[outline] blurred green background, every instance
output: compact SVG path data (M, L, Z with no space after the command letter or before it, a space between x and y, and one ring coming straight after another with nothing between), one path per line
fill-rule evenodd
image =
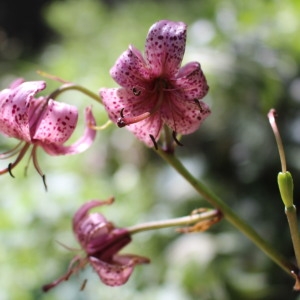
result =
M41 80L35 70L41 70L82 85L96 92L102 87L116 87L109 75L109 70L119 55L131 44L142 50L149 27L161 18L188 23L188 37L184 63L195 60L200 62L210 84L210 91L205 100L211 107L213 113L196 133L182 139L184 146L177 150L177 154L194 175L201 179L284 255L293 259L293 252L283 207L278 192L276 180L280 165L275 141L266 116L270 108L276 108L279 116L278 121L286 151L288 166L294 177L296 205L299 205L300 159L300 18L300 2L296 0L276 1L242 1L218 0L154 1L96 0L32 1L0 1L0 88L5 88L15 77L23 77L27 80ZM45 193L41 178L31 165L25 178L24 174L25 160L14 172L16 179L4 174L0 179L0 299L22 300L87 299L161 300L300 299L292 289L294 282L246 238L224 220L207 232L181 235L170 229L137 234L124 252L139 254L151 258L151 265L138 266L127 284L121 287L110 288L103 285L90 267L46 294L41 291L41 286L57 278L64 273L75 252L64 248L57 241L73 248L78 247L71 230L71 218L81 204L91 199L105 199L114 194L117 203L100 210L118 226L123 227L143 222L187 215L195 208L208 206L191 187L152 151L139 142L126 130L113 127L99 133L93 147L80 155L67 157L51 157L40 151L39 162L47 177L49 191ZM86 96L73 92L66 92L57 99L83 107L93 104L98 124L103 124L107 118L102 108ZM3 152L13 147L17 141L0 136L0 148ZM47 94L60 85L57 82L46 79L48 85ZM83 130L82 113L80 125L74 136L78 137ZM88 280L85 290L79 291L84 278ZM7 167L8 161L1 161L1 168Z

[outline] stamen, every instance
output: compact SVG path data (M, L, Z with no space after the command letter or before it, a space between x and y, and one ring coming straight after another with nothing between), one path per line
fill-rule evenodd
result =
M43 286L42 289L45 293L46 292L55 287L62 282L68 280L72 274L76 274L80 269L84 268L88 261L86 258L81 258L77 256L75 256L72 260L69 266L67 273L61 277L49 284ZM77 265L74 264L77 263Z
M33 163L36 170L42 178L44 186L46 191L48 190L46 182L46 177L42 170L41 169L38 163L36 151L37 149L37 145L34 145L34 146L31 153Z
M121 117L117 119L117 126L121 128L126 126L129 125L142 121L148 118L151 114L150 112L146 112L138 116L134 117L124 117L123 112L124 109L123 108L120 112L120 115Z
M155 104L151 109L150 111L147 111L141 114L142 115L128 117L124 116L124 108L121 109L120 114L120 118L117 119L117 126L121 128L132 124L137 123L146 119L157 112L160 108L163 102L166 83L163 79L156 81L156 83L153 91L156 95L152 96L157 98ZM139 96L141 94L141 90L135 87L133 87L132 91L135 96Z
M198 99L194 99L195 104L198 106L201 113L204 113L204 111L201 105L199 100Z
M9 173L12 178L16 178L15 177L12 173L12 163L9 163L8 168L7 168Z
M46 175L43 174L42 177L43 182L46 192L48 190L46 182Z
M174 130L172 133L172 136L175 142L178 146L183 146L183 145L177 138L177 134Z
M140 90L138 90L135 86L132 90L134 96L138 96L143 92Z
M154 147L157 151L158 150L158 146L156 141L153 135L150 134L149 136L152 141L154 145Z
M4 152L0 154L0 159L6 159L11 157L15 155L20 151L20 149L21 145L22 147L23 141L20 142L12 149L8 151Z
M26 143L22 149L20 150L18 155L15 161L14 162L9 164L8 167L2 170L0 170L0 175L4 174L8 172L13 178L14 176L12 174L12 170L22 159L26 153L31 144L27 143Z
M122 118L124 118L124 108L122 108L120 112L121 119Z
M82 284L80 290L81 291L83 291L87 283L87 279L85 279Z

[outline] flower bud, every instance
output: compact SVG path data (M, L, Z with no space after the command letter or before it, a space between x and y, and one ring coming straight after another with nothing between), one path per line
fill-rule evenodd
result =
M287 171L288 172L280 172L278 175L278 183L281 196L283 202L286 208L293 206L293 187L294 187L293 183L293 179L291 173Z

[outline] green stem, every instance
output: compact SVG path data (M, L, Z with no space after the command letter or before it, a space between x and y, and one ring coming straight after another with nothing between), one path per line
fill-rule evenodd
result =
M284 173L287 171L286 160L283 145L281 137L277 126L275 118L277 114L276 113L275 109L271 109L268 114L269 121L273 131L276 141L278 148L281 164L283 174Z
M194 177L191 174L175 156L171 154L167 153L160 149L155 151L166 161L183 177L190 183L199 194L213 206L217 209L221 211L224 217L234 226L238 229L245 235L259 248L287 273L291 276L291 269L298 273L297 267L290 262L284 257L279 253L270 245L250 226L242 219L236 214L235 214L229 206L219 198L203 184Z
M65 83L52 93L49 96L49 98L55 99L58 95L65 91L70 90L77 90L81 92L86 95L95 100L99 103L102 104L102 100L98 94L96 94L93 92L82 86L72 83Z
M292 241L296 258L298 269L300 266L300 239L298 229L298 223L297 218L296 207L297 206L293 205L285 208L285 211L287 218L290 230Z
M188 216L177 218L166 220L149 222L132 226L126 229L132 234L139 233L137 232L152 230L165 228L179 226L185 226L190 225L214 218L220 213L216 210L211 209L209 210L201 213L195 214Z

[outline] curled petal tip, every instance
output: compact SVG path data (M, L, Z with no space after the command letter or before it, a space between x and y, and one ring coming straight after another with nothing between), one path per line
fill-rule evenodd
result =
M91 110L90 106L85 109L85 130L81 138L78 139L74 144L67 146L66 146L62 144L41 144L41 145L48 154L53 155L69 155L81 153L87 150L92 144L96 136L96 130L94 130L91 126L95 126L96 122Z

